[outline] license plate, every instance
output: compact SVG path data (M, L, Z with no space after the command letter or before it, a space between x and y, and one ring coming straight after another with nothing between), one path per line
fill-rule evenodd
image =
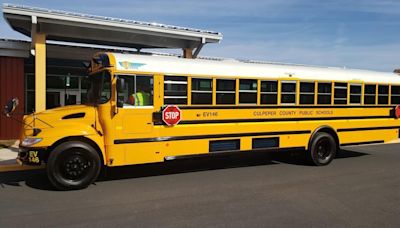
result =
M31 150L33 151L28 151L28 162L32 164L38 164L38 165L40 164L39 151Z

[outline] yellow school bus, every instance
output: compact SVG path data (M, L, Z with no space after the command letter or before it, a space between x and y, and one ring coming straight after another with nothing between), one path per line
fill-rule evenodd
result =
M83 189L96 180L101 168L128 165L162 162L175 159L195 156L237 152L304 150L311 164L321 166L330 164L340 146L391 142L399 139L400 78L399 74L347 69L231 60L205 59L186 59L168 56L137 55L114 53L98 53L92 58L89 71L91 84L87 104L61 107L25 116L18 159L25 164L46 164L48 177L55 187L61 189Z

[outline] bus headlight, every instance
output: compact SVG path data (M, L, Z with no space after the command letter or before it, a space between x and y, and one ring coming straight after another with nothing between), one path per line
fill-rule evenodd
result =
M21 146L28 147L38 143L43 140L41 139L43 138L26 138L22 141Z

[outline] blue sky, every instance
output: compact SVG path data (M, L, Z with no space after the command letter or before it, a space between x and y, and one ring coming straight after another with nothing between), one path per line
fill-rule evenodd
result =
M284 0L259 0L249 1L227 0L222 1L196 0L134 0L104 1L79 0L59 1L53 0L31 1L27 0L7 1L2 0L1 4L5 2L76 12L167 24L211 30L223 33L225 39L219 44L206 45L200 55L283 62L317 65L356 68L384 71L391 71L396 68L400 68L400 1L390 0ZM1 16L0 23L0 37L5 38L28 39L11 30Z

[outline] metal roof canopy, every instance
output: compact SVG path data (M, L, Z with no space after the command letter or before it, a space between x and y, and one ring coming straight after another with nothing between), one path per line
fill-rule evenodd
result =
M128 53L133 54L147 55L164 56L168 56L179 57L178 55L165 53L145 52L139 52L134 49L130 48L122 47L108 47L96 45L86 44L74 44L69 43L53 41L46 41L46 58L75 60L86 61L92 58L95 53L100 52ZM0 56L14 57L27 58L30 56L31 45L32 45L30 41L20 40L6 39L0 38Z
M153 23L149 23L129 20L98 16L32 7L10 4L3 4L3 5L3 11L4 17L13 29L29 37L36 33L41 33L46 34L46 39L58 41L84 43L113 46L129 47L138 49L147 48L177 48L187 50L191 50L196 49L193 57L196 57L204 44L211 43L220 43L223 34L215 32Z

